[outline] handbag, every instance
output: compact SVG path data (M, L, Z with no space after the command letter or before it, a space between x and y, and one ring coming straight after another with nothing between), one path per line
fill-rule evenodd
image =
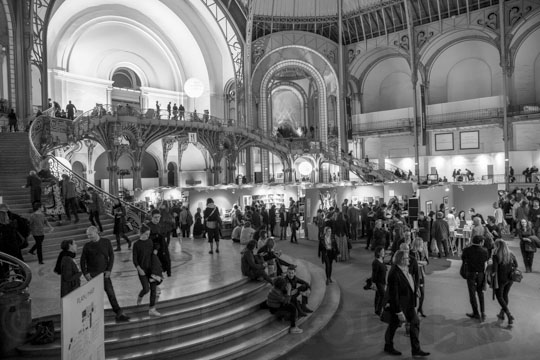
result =
M536 244L530 240L528 241L524 241L523 248L525 252L535 252L537 251Z
M392 314L389 307L385 307L381 313L380 318L381 321L387 324L389 324L393 318L391 317L396 315Z
M515 282L521 282L523 278L522 272L519 269L515 268L512 271L511 276L511 280Z
M462 264L460 268L460 275L463 279L467 279L468 266L466 262L464 261L462 261Z

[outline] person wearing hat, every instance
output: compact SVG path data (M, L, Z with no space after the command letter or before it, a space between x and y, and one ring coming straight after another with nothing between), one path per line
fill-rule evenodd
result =
M444 216L442 212L437 212L435 221L433 224L431 232L433 238L437 243L438 249L439 251L438 256L440 259L442 255L440 250L444 249L444 255L446 258L449 254L448 247L448 241L450 234L448 223L443 219Z
M221 217L219 211L212 198L207 198L207 206L203 213L204 223L208 237L208 241L210 245L210 249L209 254L213 254L213 245L215 241L216 247L216 253L219 253L219 234L221 223Z

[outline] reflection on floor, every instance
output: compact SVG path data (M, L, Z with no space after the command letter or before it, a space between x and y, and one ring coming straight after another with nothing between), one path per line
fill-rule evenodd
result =
M240 256L241 246L229 240L222 241L219 254L208 255L209 245L204 239L192 239L180 241L173 237L170 246L170 250L172 262L172 278L166 278L162 286L161 301L193 294L231 283L243 278L240 271ZM60 277L53 272L55 261L51 260L42 265L33 262L29 264L32 269L33 277L30 287L30 292L32 299L32 318L60 313L61 305L59 294L60 288ZM136 305L136 299L141 287L135 268L132 262L131 251L125 248L120 252L115 252L115 260L112 275L112 280L120 306ZM78 263L82 249L80 249L76 259ZM106 308L111 308L106 299Z

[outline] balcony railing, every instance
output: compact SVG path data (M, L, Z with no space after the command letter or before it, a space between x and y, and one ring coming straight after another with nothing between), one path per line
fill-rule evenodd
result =
M503 108L488 108L474 110L433 115L427 115L426 128L440 128L445 126L449 126L453 127L462 125L463 126L479 121L494 120L498 122L502 121L503 115ZM412 132L413 118L399 118L395 119L364 122L353 122L353 133L360 135L367 133L380 132ZM540 106L536 104L527 104L525 105L517 105L509 106L507 114L510 117L536 114L540 114ZM420 118L418 122L420 125Z

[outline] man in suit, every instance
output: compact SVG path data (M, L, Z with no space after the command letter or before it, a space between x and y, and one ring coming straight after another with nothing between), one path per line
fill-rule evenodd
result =
M423 357L430 354L421 350L419 342L419 335L420 325L418 316L416 310L416 292L418 285L414 278L409 272L409 251L399 250L394 254L394 264L390 270L388 276L387 284L388 288L388 302L390 310L392 314L391 319L385 334L385 344L384 351L391 355L400 355L402 354L393 347L393 340L396 330L403 323L408 322L410 325L410 338L412 354L413 357Z

